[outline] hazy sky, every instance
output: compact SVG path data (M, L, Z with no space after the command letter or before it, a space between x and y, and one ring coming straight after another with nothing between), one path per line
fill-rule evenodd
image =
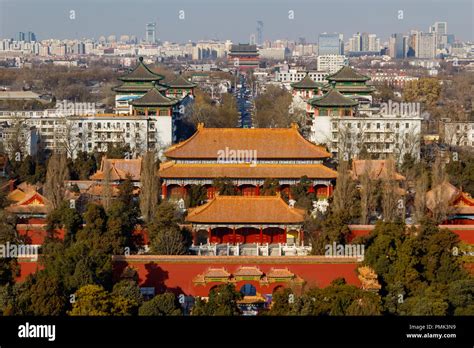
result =
M144 37L145 26L146 22L157 22L158 38L164 41L184 42L189 40L210 39L230 39L234 41L248 42L251 33L256 32L256 20L264 21L264 39L289 39L296 40L300 37L305 37L308 42L315 42L318 34L322 32L343 32L345 40L355 32L365 32L376 33L385 40L391 33L406 32L411 29L428 31L428 26L436 21L448 21L448 31L463 40L474 40L474 0L212 0L0 0L0 38L12 38L20 31L34 31L40 39L55 38L96 38L113 34L118 36L125 34L136 35L140 38ZM76 19L69 19L71 9L75 11ZM398 10L403 10L403 19L398 19ZM179 18L180 10L184 11L184 19ZM289 19L289 11L293 11L294 19Z

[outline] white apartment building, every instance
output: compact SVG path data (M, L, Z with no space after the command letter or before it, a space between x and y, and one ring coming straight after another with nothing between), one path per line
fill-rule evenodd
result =
M6 122L0 122L0 150L5 152L17 161L21 161L23 156L29 155L33 156L37 154L39 142L39 136L36 127L31 127L25 124L21 124L13 125Z
M108 144L129 144L134 156L145 151L154 149L160 152L172 143L174 133L172 116L141 116L110 114L104 114L102 109L86 114L77 113L73 114L67 110L50 109L42 111L0 111L0 123L11 129L19 124L29 127L34 127L37 133L39 146L43 149L58 152L65 152L74 159L79 151L93 152L98 151L107 151ZM6 137L1 137L0 141L8 146Z
M379 108L368 107L359 109L359 113L355 116L318 116L314 118L310 134L310 139L313 143L326 145L331 153L335 155L340 154L348 158L355 158L364 147L370 153L382 159L392 154L400 163L407 152L419 160L420 154L421 117L419 115L385 114Z
M474 147L474 120L460 121L452 121L449 119L445 119L441 124L440 130L442 134L443 141L449 145L458 146L465 146Z
M348 62L347 58L343 55L322 55L317 57L317 69L318 71L327 72L330 74L337 72L339 69L348 64Z
M307 75L307 71L303 70L293 69L282 71L277 71L275 74L275 81L283 83L291 83L298 82L303 79ZM325 77L330 73L322 71L309 71L309 75L312 80L316 82L326 82Z

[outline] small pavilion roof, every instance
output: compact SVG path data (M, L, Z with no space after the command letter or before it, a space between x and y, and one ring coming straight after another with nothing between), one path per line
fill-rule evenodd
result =
M350 98L343 95L335 88L331 88L327 93L322 96L313 98L308 101L312 106L317 107L353 107L358 105L358 102Z
M296 224L300 224L304 221L305 211L302 209L290 207L280 196L221 196L217 195L207 203L194 209L190 209L186 221L193 223L266 223L283 224L287 223Z
M352 68L348 66L344 66L335 73L326 77L326 80L331 81L342 82L346 82L355 81L364 82L370 80L370 77L361 74L357 72Z

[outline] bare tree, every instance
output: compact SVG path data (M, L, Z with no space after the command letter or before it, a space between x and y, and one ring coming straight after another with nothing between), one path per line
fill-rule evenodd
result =
M364 172L360 175L359 179L360 185L361 209L361 224L368 224L373 213L375 208L376 200L376 181L371 178L371 172L369 163L366 164Z
M67 158L65 154L54 154L49 158L44 189L45 195L51 203L52 209L58 208L63 201L65 197L65 180L69 180L69 174L67 164Z
M419 224L426 215L427 208L426 201L426 192L427 194L429 180L428 175L424 170L416 180L415 187L415 192L414 211L415 221Z
M399 210L404 208L400 206L400 201L401 197L399 192L400 188L397 181L395 179L395 164L393 159L389 159L385 161L387 168L387 175L382 178L382 209L384 221L394 221L399 215Z
M144 221L148 223L152 218L159 202L159 195L160 191L159 186L159 179L157 175L158 165L157 166L156 155L154 151L149 151L145 153L142 162L142 167L140 181L141 179L140 202L140 208Z
M106 211L110 208L112 199L111 173L111 168L110 161L109 161L105 158L102 160L104 161L103 170L103 177L101 194L102 196L102 203Z
M341 215L346 214L351 211L353 206L355 193L355 185L349 173L349 166L347 161L343 160L339 162L338 170L337 183L334 192L332 207L332 212L336 214Z

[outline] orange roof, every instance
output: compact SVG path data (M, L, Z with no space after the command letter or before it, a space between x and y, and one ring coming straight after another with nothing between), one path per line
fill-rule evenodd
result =
M166 157L174 159L193 158L199 158L214 159L218 158L219 153L227 148L230 150L245 150L256 151L256 155L258 159L308 159L327 158L331 155L321 147L314 144L304 138L299 132L295 123L291 128L205 128L203 124L199 124L196 133L187 140L170 147L165 152Z
M261 276L264 274L263 273L258 267L242 266L235 272L234 271L234 276Z
M458 214L466 214L464 215L474 214L474 199L471 198L469 194L463 192L447 181L444 181L443 183L433 188L426 193L426 205L431 211L439 202L439 201L447 203L455 208L455 212Z
M294 276L294 274L286 268L280 269L272 268L267 274L267 278L293 278Z
M12 191L7 195L7 199L10 201L14 202L18 202L22 200L26 197L26 193L21 190L17 188L18 189L16 189Z
M303 223L305 214L304 209L292 208L279 196L221 196L217 196L204 205L189 210L189 213L185 220L192 223L257 223L268 224Z
M351 173L353 178L356 180L367 171L368 171L370 178L375 180L380 179L386 179L388 174L388 165L389 165L387 160L353 160L352 165L352 169ZM393 175L393 179L400 181L405 180L405 177L398 173L394 171Z
M127 175L131 176L133 181L140 181L141 168L142 158L132 159L108 159L104 156L102 159L100 169L94 174L89 178L92 180L104 180L105 176L104 172L106 167L106 162L110 169L110 180L113 181L126 180Z
M48 210L47 206L50 202L43 196L36 191L32 191L25 194L25 196L19 201L5 208L9 212L18 214L25 213L32 213L47 214Z
M227 269L223 268L210 268L204 273L204 277L207 278L228 278L230 275L230 273L225 270Z
M175 163L173 160L160 164L159 176L163 178L215 178L219 177L238 178L291 178L298 179L305 176L311 179L335 179L338 173L322 164L258 164L253 166L247 163L237 164L201 164Z

